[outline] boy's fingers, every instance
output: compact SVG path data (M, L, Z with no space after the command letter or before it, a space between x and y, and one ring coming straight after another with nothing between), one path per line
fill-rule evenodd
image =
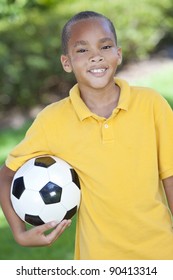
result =
M29 231L25 233L28 234L30 233L30 239L32 235L32 246L36 246L34 245L36 244L40 246L44 246L51 245L63 232L71 223L71 220L63 220L62 222L58 223L55 221L50 222L39 226L36 226ZM45 233L49 230L51 230L51 232L49 233ZM33 243L34 241L35 238L35 244Z
M65 220L63 221L59 224L57 226L53 231L46 236L47 241L48 239L49 244L53 243L64 231L66 228L70 226L71 222L71 220Z
M56 221L51 221L53 222L49 222L39 226L35 227L35 230L41 233L43 233L48 230L55 228L58 224ZM64 222L63 220L60 224L59 222L59 226L61 223L65 223Z

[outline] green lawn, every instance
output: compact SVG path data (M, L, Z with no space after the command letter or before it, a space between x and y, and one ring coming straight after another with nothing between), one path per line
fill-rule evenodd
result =
M156 90L167 99L167 100L173 109L173 69L173 65L167 65L169 66L162 68L164 69L159 69L152 74L146 78L142 79L140 79L133 84L144 86L147 86L152 88Z
M54 260L69 260L73 259L74 246L75 232L75 219L74 217L71 225L63 234L52 246L48 247L36 247L32 248L24 247L19 246L14 240L11 232L4 218L1 209L0 212L0 260L19 260L17 259L24 260L47 260L45 259Z
M0 208L0 259L11 260L15 260L19 259L26 260L33 259L31 260L42 259L51 259L49 260L58 259L72 259L73 257L74 244L75 234L75 219L73 219L73 222L70 228L69 227L66 231L55 244L50 247L40 248L25 248L17 245L13 238L12 234ZM159 70L144 80L141 79L135 83L139 85L149 86L155 89L161 93L168 101L173 109L173 79L172 81L173 73L173 67L169 67L163 70ZM13 146L18 143L23 136L29 124L28 123L20 129L5 129L1 131L0 138L0 165L3 163L6 156Z
M0 166L3 164L6 157L9 152L23 137L27 129L30 125L30 122L28 122L20 128L18 129L11 129L9 128L5 129L1 129L0 136Z

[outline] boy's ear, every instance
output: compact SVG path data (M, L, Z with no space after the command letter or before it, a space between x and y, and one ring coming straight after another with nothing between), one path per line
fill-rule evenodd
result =
M72 71L72 69L69 57L66 55L61 55L61 61L63 68L67 73L71 73Z
M120 48L119 47L117 51L118 57L118 64L119 66L122 62L122 49Z

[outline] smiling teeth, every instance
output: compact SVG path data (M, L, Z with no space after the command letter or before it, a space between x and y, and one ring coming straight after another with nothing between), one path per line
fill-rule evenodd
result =
M90 72L95 73L102 73L106 71L106 69L93 69L91 70L90 71Z

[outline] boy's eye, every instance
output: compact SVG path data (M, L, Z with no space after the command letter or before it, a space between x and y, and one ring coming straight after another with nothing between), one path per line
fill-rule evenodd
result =
M87 49L81 49L77 50L77 53L83 53L87 51Z
M103 49L109 49L113 46L109 45L106 45L101 48Z

